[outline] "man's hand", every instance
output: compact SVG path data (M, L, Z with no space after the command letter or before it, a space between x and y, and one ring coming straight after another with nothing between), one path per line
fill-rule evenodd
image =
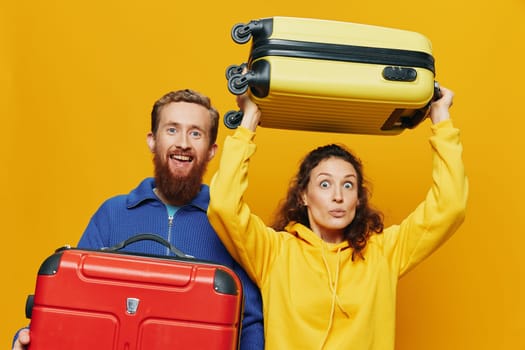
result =
M18 336L13 345L13 349L11 350L23 350L27 349L27 345L31 342L30 341L29 329L26 328L19 331Z

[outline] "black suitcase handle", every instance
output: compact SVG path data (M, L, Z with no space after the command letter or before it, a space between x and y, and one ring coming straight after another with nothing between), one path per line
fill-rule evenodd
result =
M132 243L144 240L151 240L159 243L163 245L169 249L175 256L183 258L195 258L192 256L184 253L169 242L160 236L156 234L146 233L141 233L143 234L138 234L131 237L111 247L104 247L100 250L107 251L117 251L127 246Z

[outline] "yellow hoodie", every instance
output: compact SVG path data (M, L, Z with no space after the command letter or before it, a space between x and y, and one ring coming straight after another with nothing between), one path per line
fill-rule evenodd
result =
M300 224L290 223L284 232L277 232L270 228L258 217L251 213L248 205L243 202L243 195L248 185L248 165L250 156L255 152L254 133L244 128L237 129L233 137L228 136L225 142L219 170L213 177L210 188L211 199L208 211L209 220L232 255L244 268L262 290L266 345L269 350L286 349L385 350L394 349L396 292L398 278L427 257L452 235L463 221L468 193L468 185L463 166L459 132L448 120L432 126L433 135L430 139L433 155L432 187L423 202L400 224L386 228L382 234L373 235L368 242L364 260L351 261L351 249L346 242L335 244L326 243L308 228Z

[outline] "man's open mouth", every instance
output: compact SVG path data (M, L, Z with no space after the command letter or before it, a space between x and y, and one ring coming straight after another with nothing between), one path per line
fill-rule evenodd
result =
M191 162L193 161L193 157L188 155L174 154L170 154L169 158L173 160L175 160L183 162Z

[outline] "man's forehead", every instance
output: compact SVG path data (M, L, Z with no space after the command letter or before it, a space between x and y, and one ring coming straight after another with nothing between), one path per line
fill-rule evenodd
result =
M183 102L172 102L161 108L159 115L161 124L193 125L203 127L208 127L210 123L210 115L208 110L204 107L198 104Z

